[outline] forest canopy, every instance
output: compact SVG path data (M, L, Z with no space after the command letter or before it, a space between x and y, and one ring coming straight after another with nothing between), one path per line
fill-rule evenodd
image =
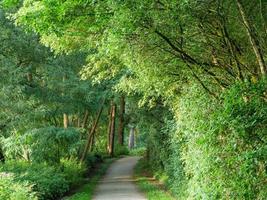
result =
M107 154L111 156L127 152L126 143L131 137L128 133L135 133L137 147L146 147L145 159L151 171L165 177L167 186L178 199L265 199L267 195L267 79L267 2L263 0L254 1L244 0L138 0L134 1L108 0L99 1L91 0L2 0L0 11L0 110L0 159L5 163L0 168L1 173L12 173L11 177L0 179L0 189L3 181L13 182L19 185L15 190L27 199L51 199L62 196L74 183L79 182L69 175L67 168L77 166L77 179L94 156ZM38 177L24 177L22 172L30 171L45 165L46 171ZM49 173L57 173L57 180L49 180L44 184L41 180ZM58 180L58 190L51 187ZM8 193L0 192L0 197L7 197ZM48 193L39 192L46 186Z

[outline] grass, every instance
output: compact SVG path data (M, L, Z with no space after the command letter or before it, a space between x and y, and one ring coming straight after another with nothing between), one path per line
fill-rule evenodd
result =
M65 197L64 200L88 200L92 199L93 193L98 182L102 176L103 176L110 165L114 160L115 159L107 159L102 164L101 163L99 168L92 177L91 176L87 183L80 187L76 192L76 193L68 197Z
M137 184L141 191L145 194L148 199L149 200L174 200L174 199L162 186L158 181L152 178L148 178L152 176L148 174L150 173L147 173L148 169L144 159L140 159L135 168L135 177L137 181Z

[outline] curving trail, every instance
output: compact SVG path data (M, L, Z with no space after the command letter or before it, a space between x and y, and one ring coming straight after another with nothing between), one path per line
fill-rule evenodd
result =
M133 178L133 169L140 157L126 157L118 160L113 163L108 170L106 175L104 177L99 183L99 184L96 189L95 194L93 197L93 200L147 200L143 194L139 192L136 185L135 186L135 181Z

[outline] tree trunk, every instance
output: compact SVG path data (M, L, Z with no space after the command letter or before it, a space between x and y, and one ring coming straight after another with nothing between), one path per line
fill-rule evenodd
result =
M65 112L63 115L63 120L64 128L68 128L69 121L68 116Z
M79 128L80 128L81 124L80 126L80 118L78 113L77 118L77 123L76 127Z
M28 82L30 82L31 83L33 79L32 73L30 72L28 73L27 74L27 78Z
M230 54L232 58L233 58L237 68L238 74L238 80L239 78L242 82L244 78L242 73L241 64L239 61L238 57L235 51L233 43L227 29L225 17L224 19L224 16L221 16L221 27L225 43L228 47L228 51Z
M256 57L258 63L260 68L260 71L262 75L266 75L266 67L263 56L261 50L261 49L259 46L259 42L257 39L255 31L252 30L252 26L250 24L248 20L244 9L242 4L240 0L236 0L237 5L244 24L246 30L250 41Z
M94 148L95 138L96 134L96 130L92 135L90 139L89 152L92 152Z
M124 143L124 130L125 122L124 118L125 112L125 97L123 96L121 96L120 103L120 108L119 121L118 136L118 142L120 146L121 144L121 147Z
M1 147L0 148L0 162L5 163L5 157Z
M89 115L89 111L87 110L86 109L84 116L82 124L82 127L80 128L86 128L86 124L88 120Z
M129 140L128 145L129 149L133 149L135 145L135 128L133 127L130 128Z
M107 134L108 132L107 139L107 151L109 154L110 149L109 151L110 147L110 135L111 131L112 117L112 103L111 101L111 105L108 113L109 117L108 129Z
M63 113L63 124L64 128L68 128L69 120L68 115L65 113ZM63 77L63 84L65 82L67 77L66 76L65 74ZM64 97L64 92L62 94Z
M80 161L82 162L84 161L87 154L90 146L91 140L96 130L101 114L103 110L104 105L104 101L103 103L99 110L95 120L92 127L89 132L88 135L86 144L82 155Z
M115 120L116 110L116 106L112 101L111 103L110 120L110 124L109 122L110 128L109 126L109 131L108 136L109 134L108 141L108 154L111 156L115 155L114 154L114 147L115 131Z
M260 13L263 25L265 33L265 39L267 35L267 29L266 22L264 16L263 12L264 13L266 13L265 10L267 10L263 8L265 8L262 2L262 0L259 0L260 4Z

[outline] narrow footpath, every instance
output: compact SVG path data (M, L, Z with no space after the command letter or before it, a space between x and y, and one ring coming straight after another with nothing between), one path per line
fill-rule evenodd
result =
M120 159L116 161L111 165L103 179L99 182L99 184L96 189L95 193L93 197L93 200L147 200L142 193L138 190L134 180L133 177L133 169L139 159L139 157L126 157Z

